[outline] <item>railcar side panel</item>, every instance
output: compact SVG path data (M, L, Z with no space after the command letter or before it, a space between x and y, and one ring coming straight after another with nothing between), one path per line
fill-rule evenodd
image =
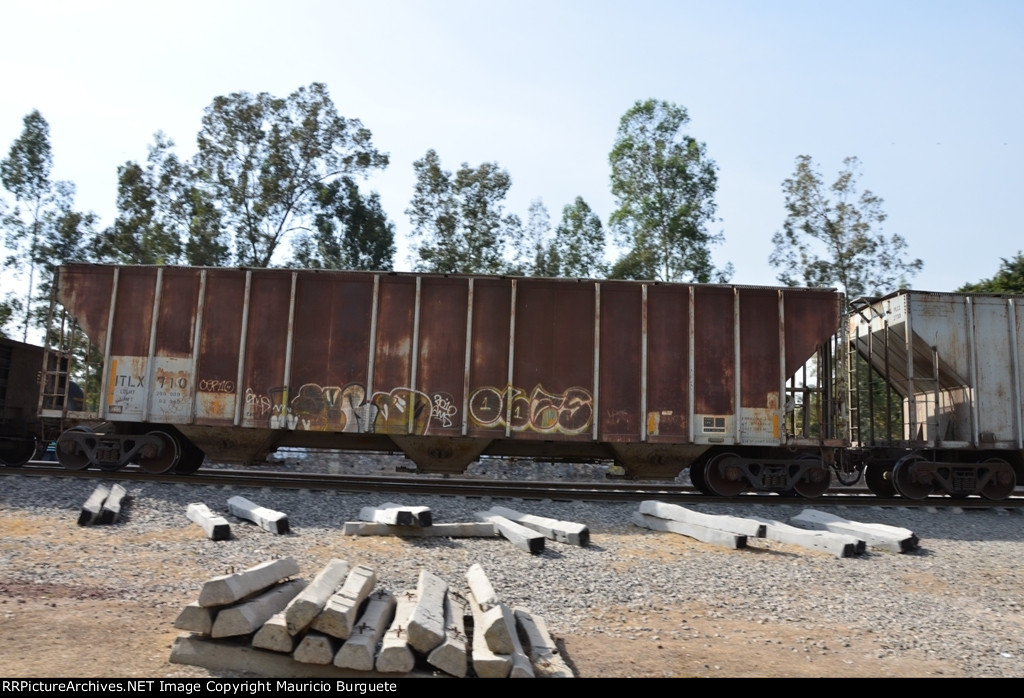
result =
M199 330L199 343L195 353L194 386L195 393L194 424L213 427L232 427L235 423L235 415L241 411L240 418L250 423L269 420L272 406L268 395L247 390L242 384L239 359L242 348L243 328L248 305L246 291L248 279L246 274L231 270L210 269L195 276L197 285L203 286L196 313ZM189 312L182 304L177 310L182 313Z
M641 440L647 428L643 415L641 372L644 340L643 333L644 328L642 287L634 284L602 283L600 287L600 340L598 350L600 368L594 402L598 423L598 438L604 442L627 443ZM648 393L656 392L655 405L660 403L660 381L653 384L648 382ZM671 332L671 325L654 322L650 332ZM577 359L584 363L589 357L581 354ZM656 421L653 427L656 434L658 427ZM669 404L665 409L669 411L674 407Z
M177 425L212 455L230 460L254 460L278 444L376 448L397 444L406 452L448 454L436 439L450 439L467 453L538 454L568 458L637 457L663 470L682 467L709 447L726 445L773 446L795 443L783 427L785 380L830 340L838 325L841 296L832 291L703 285L350 272L68 265L60 272L59 299L106 354L101 417L144 432L146 423Z
M667 285L647 287L647 374L646 378L647 396L644 412L646 419L645 440L652 443L687 443L690 439L690 406L691 386L689 381L691 348L690 335L690 287Z
M468 408L469 435L481 438L501 438L512 431L508 427L507 390L509 383L509 347L512 316L512 286L508 280L491 278L474 278L470 282L473 286L472 332L470 366L468 385L469 389Z
M594 285L542 279L532 283L517 282L514 365L506 394L512 439L592 440L594 361Z

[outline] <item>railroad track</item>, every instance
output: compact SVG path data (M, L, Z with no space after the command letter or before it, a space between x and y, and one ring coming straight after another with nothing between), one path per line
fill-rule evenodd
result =
M246 487L302 489L323 491L375 492L383 494L428 495L576 501L641 501L651 499L676 503L714 503L821 506L957 507L975 509L1024 507L1024 490L1020 489L1008 499L996 502L979 498L955 499L945 496L933 496L920 500L876 497L863 487L844 487L813 499L762 493L748 493L729 498L703 495L691 486L618 480L600 481L522 481L413 475L349 475L269 470L211 468L189 475L153 475L131 465L115 472L92 470L71 471L51 462L33 461L20 468L0 468L0 475L100 479Z

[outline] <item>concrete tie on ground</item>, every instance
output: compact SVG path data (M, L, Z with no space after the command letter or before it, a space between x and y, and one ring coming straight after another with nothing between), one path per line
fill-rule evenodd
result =
M487 513L503 517L518 524L542 534L548 539L563 543L585 546L589 544L590 535L588 527L584 524L562 521L550 518L523 513L502 506L492 506Z
M479 563L474 563L467 571L467 582L470 590L481 607L485 611L496 605L499 601L496 593L485 572Z
M325 567L303 591L288 606L285 610L285 618L288 632L293 636L306 629L321 611L329 599L343 582L351 569L351 565L346 561L338 559L331 559Z
M723 515L715 515L694 511L681 506L653 500L646 500L641 502L638 508L639 513L663 519L676 521L702 527L708 529L717 530L753 538L761 538L765 536L766 525L748 518Z
M889 552L904 553L918 549L920 540L910 529L882 524L859 522L845 519L836 515L811 509L806 509L798 515L790 518L791 524L810 530L822 530L834 533L851 535L864 540L868 547L884 550Z
M445 636L442 642L427 655L427 660L430 664L452 676L459 678L465 677L468 671L467 640L464 625L465 608L463 603L446 591L444 598L444 624Z
M559 652L543 619L534 615L524 608L514 607L513 612L517 624L522 630L528 645L527 650L536 675L540 678L574 678L573 673Z
M394 617L390 626L383 636L375 664L376 671L386 673L407 673L415 667L415 659L411 648L408 643L408 635L407 631L412 613L415 609L418 594L413 590L402 592L398 597Z
M335 666L357 670L368 671L374 669L374 657L376 648L394 617L396 605L395 597L384 589L372 594L362 615L332 661Z
M343 640L349 638L361 605L373 590L376 583L376 574L370 567L358 565L349 572L343 586L329 598L320 613L313 619L310 628Z
M751 517L767 525L766 535L767 539L802 547L829 552L839 558L853 557L864 552L865 544L863 540L853 536L825 531L810 531L792 526L781 522L765 518Z
M484 626L483 611L480 605L474 598L471 592L467 598L474 623L474 630L471 647L472 655L472 666L477 676L481 678L507 678L512 668L512 658L508 655L499 654L491 650L483 633L478 630Z
M293 657L296 661L309 664L327 665L332 663L337 647L337 641L329 636L315 631L310 631L305 634L293 653Z
M110 493L110 489L103 485L97 485L82 507L78 520L78 525L83 526L91 524L97 519L102 508L104 502Z
M215 638L238 636L256 632L273 616L283 610L293 598L305 588L307 581L298 579L282 583L269 589L252 599L234 606L229 606L218 611L210 634Z
M362 521L394 525L424 527L432 525L432 515L429 507L421 506L406 506L390 502L386 502L375 507L363 507L360 512L360 517Z
M514 545L532 554L538 554L544 551L545 536L531 529L514 522L505 517L483 511L475 513L479 520L493 524L498 530L500 534Z
M281 653L293 653L297 640L288 631L284 610L274 615L263 624L253 637L252 644L255 647Z
M197 601L189 604L183 608L174 622L173 627L202 635L209 635L211 631L216 612L214 608L202 608Z
M445 623L444 600L448 590L448 585L443 579L424 569L420 571L417 586L417 601L409 619L407 632L409 645L420 652L427 654L441 643L445 636Z
M269 561L262 563L242 572L216 577L203 584L198 600L199 605L205 607L229 605L286 578L299 574L299 566L294 558L289 557Z
M223 517L213 514L205 503L190 503L187 507L187 518L200 526L208 538L215 541L229 540L231 536L230 525Z
M104 501L94 523L103 525L116 523L120 515L121 511L122 503L125 498L127 493L124 487L118 484L113 484L110 489L110 492Z
M641 527L652 530L677 533L713 545L734 549L746 548L747 542L747 536L691 523L660 518L635 511L632 516L633 523Z
M368 522L344 522L342 529L342 535L386 536L409 537L481 538L498 537L499 533L494 525L486 522L445 523L422 527L412 526L401 526Z
M290 529L287 516L283 513L260 506L241 496L235 496L228 499L227 503L231 514L239 518L253 522L266 531L277 534L284 534L289 533Z

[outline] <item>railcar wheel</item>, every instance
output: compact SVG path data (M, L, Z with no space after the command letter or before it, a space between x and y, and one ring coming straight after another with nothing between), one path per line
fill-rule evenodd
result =
M831 475L829 469L824 466L818 458L813 459L818 462L805 470L803 477L794 484L794 489L796 493L805 498L815 498L821 496L824 492L828 490L831 480Z
M68 470L77 471L87 469L91 462L90 456L83 450L78 441L73 438L64 438L71 432L84 432L92 435L93 430L84 426L76 426L70 428L61 434L57 441L56 449L58 461L62 467ZM93 439L92 448L95 449L95 439Z
M11 450L2 457L0 457L0 463L9 467L19 467L27 463L36 454L36 444L34 438L26 440L19 440L13 441Z
M175 474L190 474L196 472L202 465L206 457L205 453L188 439L182 439L181 443L182 451L177 464L174 468Z
M732 453L723 453L709 460L706 466L704 478L709 489L716 495L726 497L734 496L747 489L747 485L744 481L741 468L732 462L740 460L738 456Z
M913 467L917 462L925 462L925 459L919 456L913 455L902 458L893 468L893 481L897 491L903 496L909 499L920 500L931 494L934 489L931 473L919 471Z
M988 482L981 488L981 497L990 500L1000 500L1005 499L1011 495L1016 486L1016 478L1012 467L1004 459L993 458L985 461L986 465L990 466L992 472Z
M155 447L149 446L143 448L137 460L141 469L150 474L160 474L168 472L178 464L181 454L181 450L176 439L166 432L162 431L151 431L146 435L159 438L162 443L162 447L158 454Z
M703 494L711 497L714 493L709 489L705 477L705 463L695 463L689 467L690 480L696 489Z
M896 489L893 483L893 468L891 464L873 464L865 467L864 475L865 481L870 491L877 496L889 498L894 497L897 493Z

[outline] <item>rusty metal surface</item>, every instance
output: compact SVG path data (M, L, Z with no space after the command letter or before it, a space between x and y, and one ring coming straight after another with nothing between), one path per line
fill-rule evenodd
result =
M635 453L652 468L669 469L717 443L784 444L787 436L779 428L784 408L780 397L785 381L838 330L842 296L832 291L728 286L267 269L215 269L69 265L61 269L59 298L106 354L106 386L100 418L182 425L189 435L238 461L245 447L264 452L278 443L385 444L397 436L411 449L442 456L439 438L465 439L452 452L470 453L484 443L488 453L553 453L565 458ZM252 437L224 437L234 426L255 431ZM612 444L651 444L651 448L606 448Z

